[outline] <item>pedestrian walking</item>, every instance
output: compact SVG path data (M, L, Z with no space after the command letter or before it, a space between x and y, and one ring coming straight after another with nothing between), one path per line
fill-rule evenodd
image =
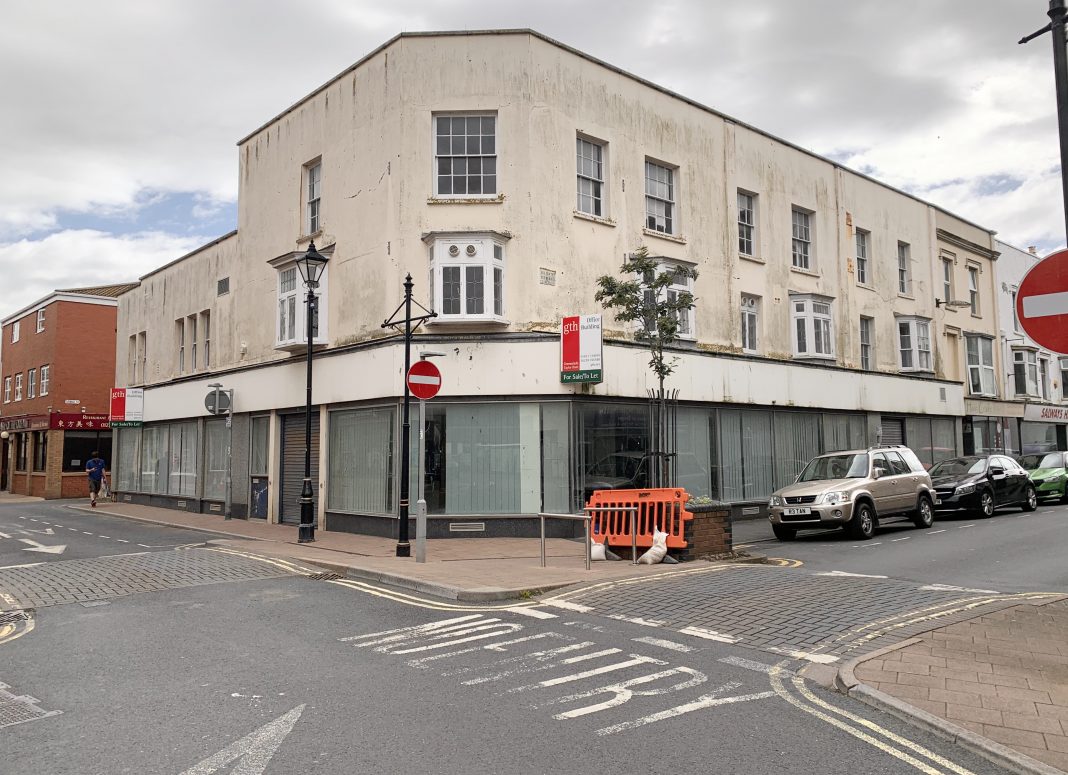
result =
M105 462L100 456L98 451L93 451L91 457L87 463L86 470L89 480L89 489L91 506L96 508L96 501L102 485L106 466Z

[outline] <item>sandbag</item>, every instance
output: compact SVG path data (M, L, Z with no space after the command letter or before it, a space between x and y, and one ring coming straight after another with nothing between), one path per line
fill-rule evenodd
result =
M654 528L653 539L652 546L638 558L638 564L658 564L663 560L667 553L666 541L667 539L667 533Z

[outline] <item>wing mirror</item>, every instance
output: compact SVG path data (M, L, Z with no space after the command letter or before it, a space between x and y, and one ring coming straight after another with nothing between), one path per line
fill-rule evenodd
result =
M1002 467L995 467L993 466L989 468L991 476L1000 476L1005 474L1005 469Z
M885 469L881 467L877 467L873 469L873 479L879 480L881 477L885 475Z

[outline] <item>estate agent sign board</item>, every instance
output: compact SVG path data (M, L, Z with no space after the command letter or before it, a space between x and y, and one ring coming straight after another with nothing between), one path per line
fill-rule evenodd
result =
M564 317L561 324L561 383L599 383L603 381L602 327L600 314Z

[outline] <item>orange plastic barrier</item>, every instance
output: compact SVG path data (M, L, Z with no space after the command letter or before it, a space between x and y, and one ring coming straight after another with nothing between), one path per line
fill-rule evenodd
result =
M689 496L682 488L659 488L653 489L599 490L593 492L586 508L613 508L621 511L597 511L592 513L591 532L594 541L604 540L609 546L629 547L631 543L630 524L631 514L623 508L637 507L638 511L634 518L637 545L647 547L652 545L654 527L668 534L667 545L669 549L686 549L685 523L693 519L693 515L684 508Z

